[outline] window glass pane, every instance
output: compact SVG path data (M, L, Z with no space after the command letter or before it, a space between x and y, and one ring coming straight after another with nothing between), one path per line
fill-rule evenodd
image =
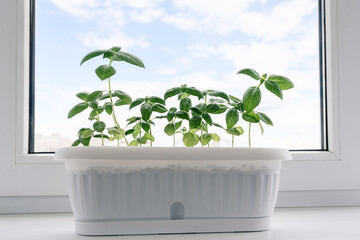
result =
M249 86L259 84L254 79L241 75L235 75L238 70L249 67L262 73L286 75L294 82L295 88L284 92L284 101L262 88L263 96L262 102L258 110L269 115L274 123L273 127L263 124L264 132L262 136L258 124L252 124L252 146L284 147L291 149L322 149L319 56L319 31L318 0L249 0L241 1L233 0L211 1L177 0L170 1L160 0L123 1L111 0L102 1L98 0L36 0L35 71L35 152L54 151L57 147L68 146L75 140L78 129L93 125L87 119L90 109L68 121L67 114L70 108L79 102L75 95L79 91L107 90L107 82L99 80L94 72L96 67L108 62L100 58L87 62L80 67L79 63L83 56L90 51L120 45L125 52L129 52L141 58L146 66L146 70L119 62L114 62L118 74L112 79L113 89L123 90L131 95L133 99L146 96L163 96L166 89L184 84L202 89L222 90L241 98L243 93ZM162 132L167 120L157 120L154 134L156 139L154 146L172 146L172 138ZM127 106L117 107L117 115L122 126L126 125L125 119L134 115L139 115L139 108L129 111ZM231 146L231 137L220 129L212 128L211 132L218 133L223 140L218 143L212 143L211 146ZM247 136L248 124L243 121L238 122L246 131L245 135L235 138L235 146L247 147L248 141ZM182 146L181 135L176 138L177 146ZM219 119L215 117L215 121L225 125L223 118ZM91 145L100 145L99 140ZM110 119L103 118L110 124ZM175 101L167 101L170 105Z

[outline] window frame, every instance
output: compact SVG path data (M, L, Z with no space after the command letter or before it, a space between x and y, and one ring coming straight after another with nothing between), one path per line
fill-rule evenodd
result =
M348 44L354 44L360 40L360 33L353 38L344 26L351 22L348 16L341 15L343 10L354 11L350 5L339 0L329 0L325 6L326 30L326 89L327 101L326 116L328 124L328 151L301 151L291 152L295 161L284 162L282 172L278 206L294 206L305 205L309 206L328 205L360 205L359 197L360 191L360 160L360 152L354 144L356 137L350 134L355 130L349 126L346 118L350 116L355 119L360 119L360 112L355 112L346 107L355 102L360 102L360 94L351 94L352 88L346 85L344 79L352 81L352 85L357 85L355 78L348 78L350 71L357 68L358 61L349 49ZM66 179L64 163L52 161L53 154L28 154L29 128L29 26L29 0L5 0L0 3L0 16L8 23L0 26L0 30L4 33L4 37L0 39L0 46L6 46L0 56L0 67L4 66L3 86L0 90L0 99L5 103L3 116L0 120L1 126L7 126L3 133L3 138L0 142L1 146L0 177L0 202L5 197L26 197L35 196L43 198L67 196ZM16 212L16 205L7 200L8 207ZM46 209L51 209L54 203L50 200ZM349 201L348 196L354 196L354 201ZM30 203L28 209L32 208Z

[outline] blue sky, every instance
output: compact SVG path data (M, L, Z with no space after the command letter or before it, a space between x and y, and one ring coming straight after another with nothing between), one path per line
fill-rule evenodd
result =
M284 102L269 94L264 94L260 109L274 119L275 127L266 127L264 136L259 137L259 132L254 131L254 146L272 146L311 149L320 147L319 78L317 4L317 0L244 0L202 1L178 0L126 0L122 1L108 0L103 1L93 0L38 0L36 14L36 133L46 135L53 133L59 133L66 138L75 138L77 130L80 126L89 126L84 113L71 120L66 119L67 111L78 102L75 96L77 92L85 90L106 89L106 83L99 80L94 73L94 68L105 63L101 58L79 66L80 60L87 52L119 45L126 51L135 54L143 60L147 70L116 62L117 74L113 79L113 87L127 92L134 98L149 95L162 95L166 89L185 83L199 88L221 89L240 97L246 88L256 83L252 80L243 76L235 76L236 71L242 68L251 67L262 73L286 75L291 78L297 88L284 93ZM158 145L168 145L168 138L158 138ZM246 146L246 136L238 139L238 145Z

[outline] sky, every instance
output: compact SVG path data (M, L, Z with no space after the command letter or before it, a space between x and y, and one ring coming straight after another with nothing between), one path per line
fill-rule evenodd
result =
M71 107L79 102L75 94L82 91L92 91L107 88L107 83L99 80L94 71L96 67L108 63L100 58L93 59L80 67L79 63L84 55L93 50L121 46L123 51L131 53L141 58L146 66L146 70L120 62L113 63L118 72L112 79L112 88L128 92L134 99L145 96L162 96L167 89L184 84L202 89L221 90L241 98L246 88L259 84L247 76L236 75L237 71L243 68L253 68L261 74L277 74L289 77L295 83L295 88L284 92L284 100L282 101L262 87L263 96L259 111L265 112L274 121L274 126L264 126L265 132L262 136L258 127L253 125L252 138L252 146L282 147L293 149L317 149L321 148L320 114L319 47L317 5L317 0L224 0L220 1L198 0L68 0L36 0L35 78L36 84L35 130L37 135L43 137L65 139L57 141L58 147L65 145L76 139L78 128L91 126L91 122L87 121L88 111L67 121L67 113ZM161 133L166 120L158 122L154 146L172 146L171 138ZM127 112L127 107L122 107L117 114L122 126L129 115L139 115L138 108ZM230 146L231 138L217 129L213 130L224 140L213 146ZM247 147L247 135L236 138L235 146ZM34 149L45 151L46 147L36 144ZM242 121L238 124L247 130L248 124ZM224 124L224 119L217 119L218 122ZM176 140L181 147L181 138Z

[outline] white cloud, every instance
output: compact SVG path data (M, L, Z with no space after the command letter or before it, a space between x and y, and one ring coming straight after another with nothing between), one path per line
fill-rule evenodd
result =
M109 48L115 46L120 42L123 48L130 49L128 48L135 47L146 48L150 45L147 41L143 40L138 40L133 38L127 37L124 33L120 32L114 33L109 37L104 38L101 33L96 32L89 32L87 33L81 33L78 35L78 39L86 46L93 48L103 49L104 48Z
M93 17L94 17L96 11L95 11L98 6L98 1L96 0L79 0L75 1L71 0L50 0L54 5L63 11L73 16L80 17L85 19L89 19Z

